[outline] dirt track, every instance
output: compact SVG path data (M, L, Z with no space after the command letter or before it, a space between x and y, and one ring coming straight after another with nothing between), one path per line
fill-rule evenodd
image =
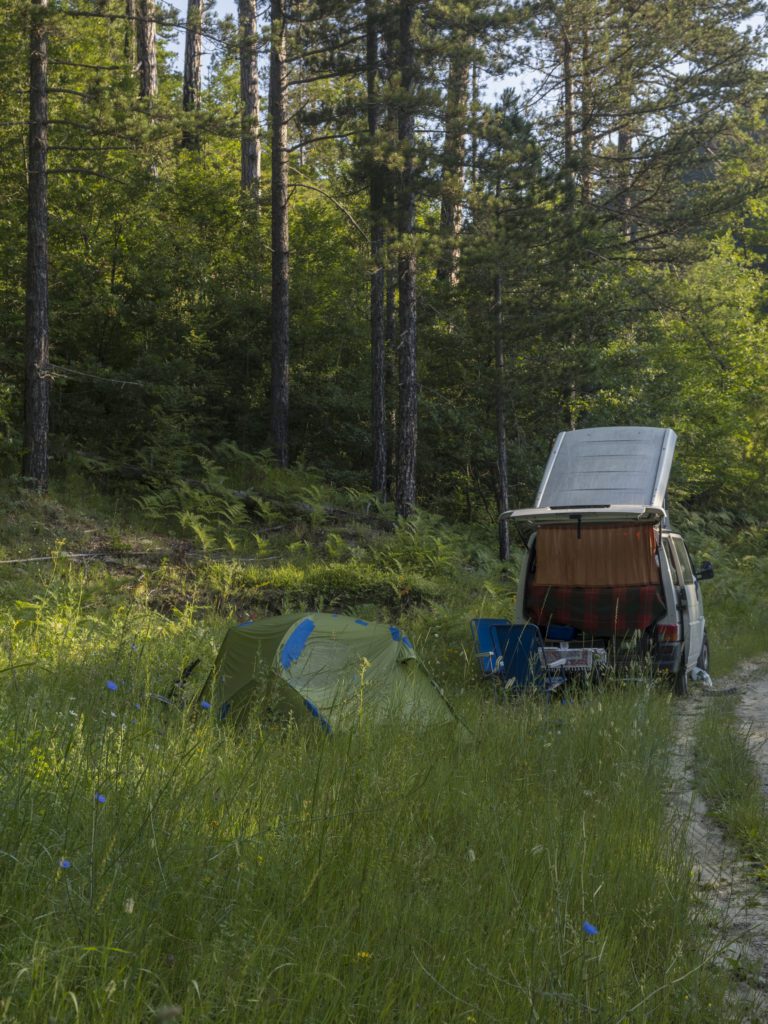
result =
M768 793L768 660L745 663L726 680L718 680L713 691L704 692L696 686L688 700L680 702L678 739L674 764L675 789L673 795L676 811L688 820L687 838L697 869L702 898L713 910L713 927L717 931L718 961L732 972L739 994L746 997L753 1006L752 1015L744 1019L744 1024L768 1022L768 889L755 880L753 866L745 862L707 815L706 805L693 789L693 724L708 702L731 692L738 697L737 714L749 726L756 757L761 768L764 786Z

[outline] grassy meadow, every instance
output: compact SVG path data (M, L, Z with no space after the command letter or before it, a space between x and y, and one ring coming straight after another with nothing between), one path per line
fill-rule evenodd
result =
M493 558L491 528L451 528L428 516L398 528L358 496L330 494L294 474L289 485L300 492L301 515L279 510L294 495L276 494L256 530L216 506L198 509L142 507L122 521L102 496L81 491L43 500L13 490L3 494L2 560L58 552L52 561L0 565L0 773L0 1022L324 1022L601 1022L735 1022L749 1018L729 994L729 977L713 964L718 941L701 906L679 828L669 820L666 795L674 703L666 691L650 686L616 687L556 705L534 699L497 703L477 674L466 626L472 614L504 612L512 599L515 569L500 571ZM248 611L261 615L299 607L350 610L403 625L468 726L419 731L395 727L324 738L309 722L279 731L251 721L241 730L218 726L193 704L182 710L157 702L190 659L203 659L192 680L203 681L227 624ZM97 550L100 560L74 562L62 552Z

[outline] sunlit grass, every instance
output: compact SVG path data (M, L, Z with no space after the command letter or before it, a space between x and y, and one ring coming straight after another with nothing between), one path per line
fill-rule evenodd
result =
M666 760L672 726L669 700L642 687L562 705L524 699L501 707L481 698L467 666L445 676L469 730L362 730L327 741L310 728L264 731L255 721L239 732L216 726L203 710L180 712L154 701L195 651L211 656L225 623L188 612L169 619L137 603L95 615L83 577L70 569L31 605L7 613L3 625L11 641L0 691L0 851L0 1007L7 1021L145 1021L161 1006L180 1006L185 1020L240 1021L722 1021L735 1018L697 921L693 885L681 834L668 826ZM427 653L434 663L441 636Z

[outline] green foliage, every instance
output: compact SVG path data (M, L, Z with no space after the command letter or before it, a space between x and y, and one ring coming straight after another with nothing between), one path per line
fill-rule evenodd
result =
M426 134L419 139L420 502L426 507L471 522L489 522L496 512L492 341L499 320L492 295L500 277L512 503L529 501L553 435L564 426L633 422L671 424L680 434L678 491L689 507L726 506L739 513L764 508L765 332L763 269L748 247L762 253L766 204L754 194L762 173L764 131L757 106L757 39L745 30L742 0L702 13L697 4L652 5L628 26L623 11L595 0L579 2L470 13L465 4L419 6L416 33L423 73L415 100L423 116L437 123L446 116L448 67L470 60L503 72L519 55L508 38L527 39L527 60L550 59L555 82L564 75L561 46L566 21L590 38L571 63L576 89L589 89L592 133L566 168L555 126L562 112L505 94L495 107L474 103L465 124L474 141L472 182L465 181L460 283L451 290L433 274L441 240L437 199L446 155ZM269 443L269 213L241 200L238 171L238 82L234 27L209 17L213 60L198 122L203 144L197 153L180 149L179 81L169 67L169 27L160 46L160 94L150 105L138 100L121 4L109 0L89 19L57 6L50 11L50 311L54 380L53 471L61 476L75 463L114 487L129 473L162 480L162 489L199 472L199 459L232 438L241 475L268 478L268 492L276 494L277 470L251 474L248 458ZM297 464L317 466L337 487L365 488L370 465L367 176L373 155L394 172L404 157L388 120L373 144L366 136L364 81L319 53L359 45L362 8L354 5L311 17L317 78L291 91L291 187L291 447ZM21 420L25 199L20 126L26 122L27 7L15 0L3 12L0 89L9 99L0 132L0 193L6 201L0 225L0 457L16 466ZM184 496L186 533L213 547L241 539ZM616 149L616 126L626 124L626 75L635 80L633 162L624 169ZM283 510L252 487L266 526L280 524ZM620 203L626 171L636 222L629 241ZM323 525L325 499L306 492L313 529ZM388 358L388 405L397 406L394 350ZM670 78L655 73L675 53L686 57ZM384 101L400 102L395 80L382 84ZM387 261L397 257L397 241L388 239ZM643 130L655 116L660 130Z
M759 398L768 380L766 353L766 325L761 313L763 276L726 236L713 244L707 258L678 278L666 275L666 310L650 316L642 327L636 324L604 351L600 376L618 381L614 387L604 389L593 401L588 414L594 422L601 422L610 416L630 422L665 423L680 434L675 470L675 496L702 507L729 507L751 516L765 514L760 484L765 474L765 450L756 440L762 435L765 410Z

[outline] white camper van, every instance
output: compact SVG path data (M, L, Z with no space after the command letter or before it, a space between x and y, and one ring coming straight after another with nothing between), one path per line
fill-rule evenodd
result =
M564 667L587 669L611 659L650 655L656 669L671 674L677 692L686 693L688 674L696 665L708 671L709 647L699 581L713 577L712 565L705 562L696 570L682 536L670 529L666 509L666 491L677 437L671 429L640 427L609 427L562 432L555 441L533 507L505 512L526 546L517 593L516 622L533 622L541 629L547 658Z

